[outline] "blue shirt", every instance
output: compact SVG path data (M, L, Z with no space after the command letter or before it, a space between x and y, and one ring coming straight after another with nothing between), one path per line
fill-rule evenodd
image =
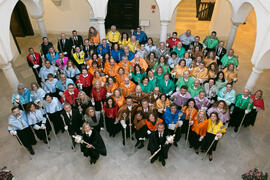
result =
M66 90L69 84L73 84L75 88L75 85L72 79L66 78L66 81L64 86L61 81L62 80L58 80L56 84L56 88L63 92L64 91Z
M35 92L36 91L31 91L31 95L30 93L31 99L30 97L31 101L33 101L35 103L37 103L41 101L43 101L44 98L46 93L42 88L40 88Z
M44 114L42 110L40 109L36 109L35 112L30 112L27 114L28 118L29 125L34 125L34 129L39 129L40 127L40 126L36 124L42 122L42 124L46 124L46 118L42 115Z
M183 34L179 36L180 41L181 39L182 44L187 45L188 45L192 42L195 41L194 36L193 35L187 36L186 33L183 33Z
M169 124L173 124L171 123L175 124L177 123L179 118L179 114L182 113L181 117L180 115L180 120L184 121L183 120L185 119L185 115L181 110L177 109L175 113L176 114L172 114L170 110L170 107L167 107L163 115L163 119L166 125L169 126Z
M123 52L125 51L122 51L121 54L121 60L123 56L127 56L128 59L130 61L134 59L135 53L134 53L130 51L129 50L129 54L127 55Z
M121 58L121 50L115 51L114 48L111 52L111 55L115 61L115 62L119 63L117 62L120 62Z
M72 67L67 69L67 65L64 69L64 73L68 78L72 78L76 76L78 74L80 74L80 70L76 67L74 68Z
M54 59L51 55L49 51L46 55L46 59L48 59L49 60L51 64L55 63L56 60L59 59L59 55L58 52L55 52L55 54Z
M12 113L9 117L8 128L9 131L13 130L17 131L15 130L22 130L28 127L29 126L28 122L28 118L25 112L21 110L20 111L20 115L19 117L15 117Z
M141 31L139 35L137 31L135 31L134 30L133 35L136 36L136 40L140 43L145 42L147 41L147 37L144 31Z
M52 82L51 82L47 80L44 84L43 89L46 91L44 92L51 93L55 93L56 91L56 84L58 80L54 78Z
M47 68L44 66L40 69L39 76L41 79L46 79L44 80L48 79L48 74L53 74L54 77L56 75L55 70L56 69L58 69L54 66L52 65L48 68Z
M59 100L55 97L54 96L51 103L48 103L46 100L44 103L45 112L48 113L52 114L53 113L60 111L64 108L63 107Z
M12 96L12 103L15 103L16 97L18 94L19 96L19 100L20 102L18 103L22 104L26 104L29 103L31 99L30 94L31 94L30 90L29 90L26 88L24 88L24 93L22 94L18 93L14 93Z
M97 49L97 53L103 56L105 53L110 53L110 48L109 43L106 43L106 45L104 48L103 44L98 45Z

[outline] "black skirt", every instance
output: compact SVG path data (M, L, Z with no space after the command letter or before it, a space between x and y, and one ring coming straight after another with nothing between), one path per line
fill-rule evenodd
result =
M247 127L251 125L254 126L256 120L257 114L257 113L256 109L254 109L249 113L247 114L243 123L244 126Z
M106 116L105 119L106 126L107 130L108 131L110 135L115 135L118 131L119 133L119 128L118 123L116 124L114 124L115 120L115 116L114 118L110 118Z
M200 140L199 142L200 135L196 134L194 131L190 130L189 139L188 138L190 145L191 146L195 148L193 149L199 149L199 148L201 144Z
M28 127L22 130L17 130L17 134L21 141L24 146L28 147L32 145L35 145L37 143L33 133L30 127Z
M213 145L212 146L209 150L208 153L210 155L212 155L212 152L216 150L216 145L217 147L218 140L215 140L214 142L215 136L217 135L210 133L207 132L205 137L204 138L202 142L201 148L203 151L207 151L213 141L214 141Z
M231 118L229 124L229 126L232 126L237 128L239 127L242 120L245 114L245 110L241 109L238 107L234 107L233 114L232 112Z
M135 130L135 136L138 141L139 139L140 138L145 138L147 135L147 131L148 129L146 125L142 126L139 130Z
M52 123L54 127L55 133L57 134L61 129L64 133L64 125L61 117L60 116L60 111L58 111L54 113L48 113L48 115L50 119L50 120Z

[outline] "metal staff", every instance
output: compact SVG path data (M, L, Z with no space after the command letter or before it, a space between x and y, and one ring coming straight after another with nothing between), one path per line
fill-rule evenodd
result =
M103 123L104 129L107 130L105 119L105 110L104 112L102 101L99 103L101 103L101 107L103 111L102 110Z
M60 115L62 120L65 127L67 126L65 120L64 121L64 116L62 114ZM71 137L69 132L67 128L67 131L65 128L65 130L67 133L69 137ZM73 140L72 142L72 144L73 150L75 148L73 144Z
M126 135L126 128L124 128L124 142L125 142L127 138ZM123 113L124 122L126 123L126 118L127 114L125 113Z
M46 140L48 145L48 149L50 149L50 145L47 131L46 126L44 130L45 132Z
M216 141L215 137L214 139L207 150L203 158L201 159L204 160L207 155L209 151L212 147L215 141ZM224 125L226 126L221 126L220 129L217 134L219 134L222 130L227 128L228 126L228 124Z
M47 113L46 114L46 118L47 118L50 125L55 138L58 145L59 145L59 146L61 150L61 147L57 137L55 131L54 127Z
M191 126L190 123L188 125L187 138L186 136L185 147L186 148L188 141L189 137L190 127ZM190 121L192 117L193 110L192 108L189 118L189 122L190 122Z
M15 136L18 141L20 145L21 146L22 146L24 150L25 150L27 154L31 161L32 159L32 158L29 154L28 150L26 148L23 144L18 135L16 134Z
M240 125L236 134L237 136L239 134L241 127L245 118L247 114L248 113L245 113L241 121ZM254 100L250 99L249 102L247 109L248 110L249 109L251 104L253 101Z
M86 142L82 139L82 136L78 135L74 136L76 135L72 135L72 138L74 138L75 142L81 144L92 145L93 147L94 150L95 148L93 145Z
M131 111L129 114L129 125L130 129L129 127L130 131L130 138L132 141L133 136L132 138L132 129L131 116Z

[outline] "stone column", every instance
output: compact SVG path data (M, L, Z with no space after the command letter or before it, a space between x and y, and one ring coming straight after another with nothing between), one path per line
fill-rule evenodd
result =
M17 90L17 87L19 83L18 79L15 73L11 63L10 62L8 63L0 66L0 67L3 71L5 76L9 83L12 88L13 88L14 92L18 91Z
M167 33L168 25L170 21L161 20L161 25L160 38L160 42L166 42L167 38Z
M99 30L100 40L101 43L102 39L106 38L105 23L105 22L104 18L98 18L97 21Z
M232 48L235 37L239 24L242 24L240 23L233 23L232 26L229 37L227 42L226 49L228 50Z
M38 18L36 18L39 28L40 31L40 35L43 37L47 37L47 34L44 22L42 17Z
M247 82L245 87L251 91L252 91L253 87L255 86L256 82L259 77L260 73L264 70L254 67L253 66L252 71Z

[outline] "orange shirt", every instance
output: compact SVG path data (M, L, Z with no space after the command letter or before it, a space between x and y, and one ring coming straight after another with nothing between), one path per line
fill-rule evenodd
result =
M119 108L123 105L125 104L125 100L124 96L119 96L121 97L117 98L113 96L112 97L119 107Z
M118 84L117 83L113 83L113 85L111 86L106 85L108 86L106 86L107 90L107 92L113 94L114 90L118 88Z
M191 75L195 78L206 80L208 79L208 69L206 68L201 69L198 67L194 68L193 69L191 72Z
M157 125L163 122L163 120L159 118L158 119L154 125L152 123L150 120L145 120L145 122L147 126L150 131L156 131L157 129Z
M87 63L88 66L91 67L92 67L92 65L93 59L89 59ZM101 59L97 58L98 65L100 66L101 64L100 60Z
M119 85L122 83L123 83L124 79L129 76L127 74L123 74L122 76L118 74L116 74L116 80Z
M100 81L102 86L104 86L106 82L106 77L104 76L102 77L98 77L100 78L93 77L92 84L93 86L96 81Z
M109 76L115 77L118 72L117 73L118 68L119 68L117 64L115 62L114 66L110 66L112 65L108 63L105 64L104 73L107 74Z
M194 131L197 135L204 136L205 136L207 131L208 125L208 121L206 118L203 122L199 123L198 124L198 119L197 116L193 122L192 131Z
M97 36L89 37L89 42L95 44L99 44L100 42L100 37L98 31L96 35Z
M118 63L118 70L121 66L125 71L125 73L129 74L133 69L133 65L132 64L130 61L126 61L128 62L124 65L122 61Z
M238 75L237 76L237 71L234 69L233 73L232 71L228 71L228 70L227 66L223 71L224 74L224 78L228 81L226 82L230 83L235 79L237 79Z
M216 63L217 65L217 61L215 58L214 60L207 57L204 59L205 65L205 67L209 67L211 65L209 64Z
M134 58L131 62L133 65L134 67L135 65L136 64L139 64L141 68L145 71L147 70L148 66L148 65L144 59L142 58L140 58L138 62L139 63L136 63L136 60Z
M88 72L92 75L94 75L95 70L96 71L98 71L102 72L101 68L97 68L95 69L91 66L88 70Z
M194 120L196 116L198 111L196 110L198 109L193 108L192 110L189 108L186 107L188 106L184 106L182 109L182 110L185 114L186 116L185 118L186 120L190 120L190 116L192 121L193 120ZM192 115L191 113L192 111Z
M131 80L128 87L126 87L124 83L121 83L120 86L121 90L122 88L122 93L124 97L126 97L132 93L135 92L136 85Z

